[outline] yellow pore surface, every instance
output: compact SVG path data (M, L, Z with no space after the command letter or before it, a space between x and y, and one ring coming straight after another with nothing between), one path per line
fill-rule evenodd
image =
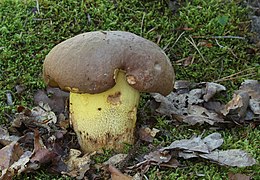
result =
M134 140L134 135L133 135L136 122L136 116L137 108L139 100L139 92L133 88L126 82L125 72L119 71L116 78L116 85L108 91L102 93L96 94L84 94L70 93L70 115L74 130L78 137L79 142L83 151L88 152L99 150L103 148L108 149L113 149L121 151L124 146L124 143L132 144Z

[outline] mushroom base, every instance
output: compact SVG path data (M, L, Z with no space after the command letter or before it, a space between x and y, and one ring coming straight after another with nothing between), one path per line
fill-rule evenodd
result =
M112 88L105 92L97 94L84 94L70 93L70 116L73 127L77 135L80 146L85 153L95 151L99 151L103 149L113 149L118 152L123 151L125 144L134 144L134 131L136 123L136 114L140 93L129 85L126 80L125 73L121 71L119 71L116 78L116 85Z

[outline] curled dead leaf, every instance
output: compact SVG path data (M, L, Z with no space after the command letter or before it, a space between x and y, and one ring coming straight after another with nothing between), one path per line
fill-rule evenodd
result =
M233 99L227 103L225 107L222 111L223 115L233 120L237 121L244 117L245 117L249 103L249 96L247 92L243 91L238 91L236 95L235 93L233 96Z

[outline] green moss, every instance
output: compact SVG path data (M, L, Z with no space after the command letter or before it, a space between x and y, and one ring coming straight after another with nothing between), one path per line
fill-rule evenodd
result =
M176 72L177 79L184 79L196 82L205 81L214 81L235 73L242 72L230 80L220 82L229 88L228 96L220 97L230 99L232 90L237 89L242 81L247 78L260 79L259 54L257 47L245 40L233 38L221 38L216 40L211 36L230 36L249 37L249 21L247 15L247 10L243 5L242 0L227 1L221 0L174 1L182 4L176 12L175 6L169 6L168 0L151 1L147 0L115 1L69 0L53 1L49 0L39 1L40 13L36 11L36 0L1 0L0 5L0 122L7 122L16 111L16 105L33 106L33 93L37 90L44 87L41 71L44 58L51 48L60 42L82 32L98 30L118 30L129 31L155 42L166 51L172 62ZM162 179L198 179L197 172L205 175L202 179L226 179L228 172L239 172L259 177L259 171L255 166L243 169L222 167L208 162L183 161L187 167L168 170L155 167L147 173L150 179L156 179L158 173L162 175ZM238 148L249 150L259 162L259 128L253 129L249 127L243 127L236 129L220 131L226 140L223 149ZM176 127L166 122L164 118L159 118L155 128L164 129L168 132L154 140L155 146L162 143L166 145L175 139L188 138L193 134L201 134L204 127L190 127L183 125ZM194 59L193 65L185 66L179 65L177 61L192 55ZM7 106L6 101L6 91L12 91L14 106ZM17 93L15 89L16 84L26 86L26 91L21 94ZM141 108L150 96L144 95L140 104ZM38 179L46 179L44 173L38 173ZM196 42L198 50L187 40ZM253 49L254 53L248 53L247 49ZM209 46L200 46L202 42ZM146 147L142 147L143 152L148 149ZM206 130L206 134L214 131Z

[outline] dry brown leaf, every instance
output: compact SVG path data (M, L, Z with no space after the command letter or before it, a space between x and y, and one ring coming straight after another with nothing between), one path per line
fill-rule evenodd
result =
M34 107L31 111L31 116L34 117L35 120L39 123L43 123L47 125L49 125L51 123L55 124L57 122L57 118L54 112L52 112L50 106L47 104L43 104L45 103L40 102L38 106Z
M0 170L3 170L11 166L14 162L18 160L23 153L23 149L20 146L15 140L14 142L13 142L6 146L1 149L0 150Z
M74 149L70 149L70 151L68 159L65 163L66 164L68 169L67 172L62 172L62 174L65 174L71 177L78 179L83 179L85 174L90 168L91 159L89 158L95 153L89 154L85 154L84 156L80 157L79 156L81 155L81 151Z
M2 127L0 127L0 144L4 145L5 146L15 141L17 141L21 138L20 137L12 135L10 136L8 131L6 131L8 130Z
M227 103L225 107L222 111L223 115L233 120L237 120L235 121L242 119L244 117L245 117L249 103L249 96L247 92L243 91L238 91L236 95L235 93L233 96L233 99Z
M49 105L54 112L58 114L63 113L65 110L65 106L67 98L68 100L69 94L70 93L61 90L58 88L52 88L48 87L46 91L42 90L37 91L35 95L34 96L34 102L37 106L40 102L43 102L45 104L49 104Z
M129 176L124 174L118 170L118 169L111 165L109 165L108 170L110 171L111 175L111 179L114 180L133 180L133 178Z
M31 151L25 151L21 156L18 161L15 162L9 167L7 172L8 172L13 176L17 174L18 175L19 175L23 172L32 170L31 167L30 169L27 163L29 163L32 153Z
M54 151L47 149L43 143L38 130L36 128L35 132L34 143L34 149L33 154L30 160L30 161L34 163L35 162L40 164L38 165L41 165L52 161L57 155Z
M8 168L15 162L19 160L19 159L22 155L24 153L22 148L20 146L16 141L14 141L0 150L0 165L1 175L0 179L10 179L16 174L8 172Z

